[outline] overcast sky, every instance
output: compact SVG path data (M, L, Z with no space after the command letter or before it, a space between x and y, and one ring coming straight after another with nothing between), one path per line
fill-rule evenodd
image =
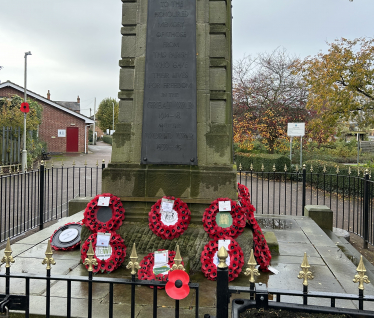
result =
M0 0L0 66L4 66L0 73L1 82L8 80L23 86L24 81L24 52L31 51L32 55L28 57L28 89L45 96L50 89L52 100L74 101L80 95L82 113L89 115L89 108L93 110L95 97L98 105L103 98L117 96L119 71L118 61L120 57L121 0ZM261 52L271 52L278 47L285 48L290 54L301 58L316 54L321 50L326 51L327 47L326 42L343 37L351 39L358 37L373 37L374 27L374 0L301 0L233 0L233 53L234 61L246 55L255 55Z

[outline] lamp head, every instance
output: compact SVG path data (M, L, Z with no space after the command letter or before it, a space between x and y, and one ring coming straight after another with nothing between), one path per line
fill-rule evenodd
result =
M27 51L29 52L25 52L25 57L28 55L32 55L31 52L32 51Z

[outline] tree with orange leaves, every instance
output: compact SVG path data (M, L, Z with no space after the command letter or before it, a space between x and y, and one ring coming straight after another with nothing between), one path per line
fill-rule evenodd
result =
M359 38L352 40L342 38L329 44L328 53L320 53L313 57L309 57L295 64L296 68L294 74L300 74L307 85L309 90L309 95L306 108L315 110L321 117L321 122L325 126L334 126L340 121L346 121L350 120L358 123L360 127L374 124L374 39Z

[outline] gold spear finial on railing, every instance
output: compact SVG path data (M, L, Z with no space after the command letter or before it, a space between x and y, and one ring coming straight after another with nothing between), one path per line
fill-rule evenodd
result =
M53 169L53 160L51 160L51 166Z
M4 257L2 259L2 263L3 261L6 265L6 268L8 268L10 267L10 263L14 263L15 261L13 257L11 256L12 252L11 246L10 245L10 241L9 236L7 242L6 247L4 253Z
M242 169L242 164L240 162L239 167L240 172Z
M255 281L255 276L259 276L260 274L258 270L257 268L256 270L257 263L254 257L253 249L251 249L251 252L250 257L248 263L247 263L249 267L245 269L244 275L249 276L250 274L250 283L254 283Z
M140 267L138 262L138 258L136 250L135 243L133 245L132 251L130 257L130 261L126 267L128 269L132 268L131 269L131 275L136 275L137 273L137 271Z
M264 164L262 162L261 171L264 171L265 167L264 169Z
M287 172L287 165L285 163L284 171Z
M360 171L358 167L357 172L358 176L360 176Z
M299 172L299 165L297 163L295 168L296 172Z
M300 279L304 279L303 284L304 286L308 286L308 279L311 280L314 278L311 271L309 271L310 266L307 259L307 255L305 251L303 261L301 265L302 271L299 272L298 278Z
M97 158L96 166L98 166L98 160Z
M183 265L182 264L182 259L179 248L179 246L177 243L176 248L176 253L174 259L174 264L172 265L171 270L181 270L185 271L185 269Z
M303 170L306 170L306 164L303 164L302 166Z
M339 174L339 170L340 171L338 166L337 165L336 173Z
M357 270L358 274L356 274L353 280L354 283L359 283L358 289L363 290L364 290L364 283L369 284L370 282L367 275L365 275L366 269L363 263L363 259L362 255L361 255L359 264L356 270Z
M56 263L52 257L53 253L50 242L50 240L48 240L48 243L47 248L45 254L46 257L44 259L42 263L43 265L46 264L47 266L47 268L45 269L49 270L51 269L51 265L55 265Z
M76 164L74 159L72 165L75 166Z
M92 245L92 242L90 242L89 248L87 253L87 257L84 262L83 264L86 265L88 265L88 271L91 272L93 271L93 266L97 266L98 264L97 260L94 257L94 253Z
M349 176L351 173L351 167L349 167L348 172Z
M313 166L311 165L310 170L311 174L313 171Z
M64 165L63 158L61 161L61 165L63 168Z
M253 164L251 163L250 168L251 172L253 169Z
M87 166L87 161L86 159L84 165Z
M223 246L222 245L217 254L219 261L219 263L217 267L223 269L228 267L226 263L226 260L228 256L228 253L225 247Z
M277 171L276 170L276 167L274 162L273 167L273 172Z

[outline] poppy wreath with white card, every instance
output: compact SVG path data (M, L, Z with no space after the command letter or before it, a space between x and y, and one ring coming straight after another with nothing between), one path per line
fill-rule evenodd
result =
M86 260L90 242L92 242L92 246L95 253L94 257L97 261L98 265L93 266L93 272L96 273L100 272L103 273L107 272L111 272L119 267L123 262L125 258L126 254L126 247L123 240L120 235L114 232L101 230L100 232L95 233L91 234L88 238L83 244L81 250L81 258L83 262ZM99 235L107 234L110 238L106 237L106 240L100 240ZM104 243L109 243L106 247ZM86 265L87 270L89 265Z
M210 206L205 210L202 221L205 230L211 238L216 239L220 239L224 237L230 237L235 239L242 233L244 229L246 224L245 217L245 209L238 204L234 201L228 198L218 198L212 202ZM232 219L232 224L226 227L219 226L217 223L217 218L222 216L217 214L222 212L226 213L224 219Z
M178 237L183 234L186 229L187 229L191 219L191 213L188 208L187 204L178 198L176 199L172 196L164 196L163 198L158 200L152 207L149 213L149 227L152 231L155 234L163 239L171 240Z
M91 231L96 232L102 230L113 231L117 230L121 226L123 221L125 218L125 210L119 198L109 193L105 193L97 195L88 203L86 208L84 212L84 217L83 222Z
M244 255L242 250L238 243L233 239L229 237L225 237L225 240L220 240L225 244L221 244L226 248L228 253L228 257L226 260L226 264L228 265L229 277L229 281L233 281L240 273L244 264ZM212 280L216 280L217 275L217 271L218 259L217 255L219 248L219 239L214 239L216 240L209 241L204 247L203 251L202 251L200 260L202 265L201 269L207 279Z
M140 269L138 271L138 279L141 280L150 280L167 281L168 275L169 274L159 274L155 275L153 270L154 266L154 252L151 252L143 258L139 265ZM174 251L168 251L168 265L171 269L174 263L174 259L176 252ZM184 265L184 263L182 260L181 264ZM162 249L157 250L162 252ZM164 287L158 287L160 289Z

